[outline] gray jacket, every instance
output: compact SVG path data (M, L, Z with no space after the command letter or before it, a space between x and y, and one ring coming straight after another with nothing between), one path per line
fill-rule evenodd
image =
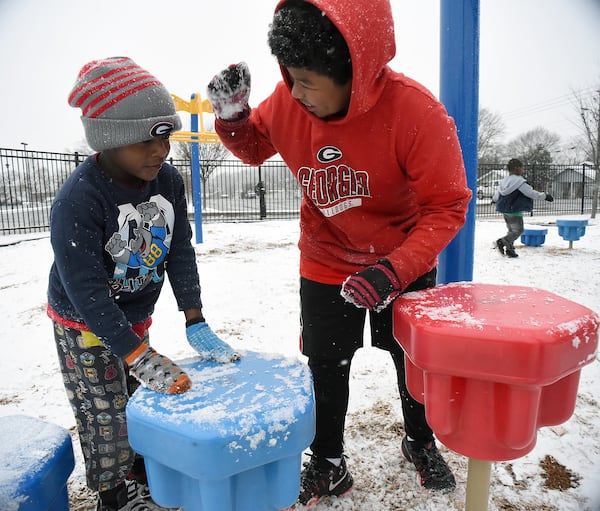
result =
M535 200L544 200L546 197L546 193L534 190L526 181L523 177L515 174L511 174L500 181L493 195L492 201L497 202L501 195L505 196L510 194L517 190L518 190L525 196Z

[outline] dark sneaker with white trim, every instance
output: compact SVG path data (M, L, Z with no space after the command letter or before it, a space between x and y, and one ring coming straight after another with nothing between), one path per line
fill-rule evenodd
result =
M301 485L300 494L296 503L293 508L299 505L307 506L308 507L314 505L321 497L328 496L334 496L338 497L343 495L350 491L353 485L353 479L346 465L345 459L343 456L338 467L326 459L312 454L310 461L304 463L304 468L301 475Z
M456 486L455 478L437 448L434 440L427 442L410 441L405 436L402 442L402 452L406 459L414 464L419 476L420 485L429 490L436 490L446 492L450 492L454 490Z

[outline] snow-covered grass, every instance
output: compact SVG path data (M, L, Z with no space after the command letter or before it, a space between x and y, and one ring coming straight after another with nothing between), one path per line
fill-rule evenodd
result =
M298 356L299 309L298 286L298 224L296 220L252 223L204 225L204 243L197 246L205 315L213 329L238 349ZM314 510L367 511L443 511L464 509L467 469L467 459L441 446L443 453L457 476L457 490L451 494L431 494L418 487L414 471L400 454L400 440L403 434L402 416L393 367L387 354L368 346L357 353L352 366L350 404L346 432L348 464L355 478L355 489L343 499L324 499ZM0 359L0 415L27 414L74 430L74 420L62 386L49 319L45 316L45 291L52 254L47 235L0 238L1 336L4 355ZM540 429L536 447L523 458L492 464L489 511L532 510L575 511L600 509L600 365L597 360L582 369L575 413L565 424ZM590 219L586 235L569 249L568 242L559 237L553 218L526 218L527 224L546 224L549 232L542 247L517 246L518 259L506 259L493 249L493 241L506 232L502 220L476 221L474 282L522 285L544 289L600 312L600 222ZM152 344L160 351L178 360L194 355L185 340L183 314L178 312L167 284L158 304L151 332ZM95 506L87 491L77 436L73 436L77 464L69 482L72 511L89 511ZM550 467L574 486L563 490L544 487Z

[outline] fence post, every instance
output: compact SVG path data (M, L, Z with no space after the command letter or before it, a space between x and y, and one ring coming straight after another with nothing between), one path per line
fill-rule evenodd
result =
M582 190L581 209L581 213L583 216L585 209L585 189L586 169L586 165L585 161L582 165L583 169L582 178Z
M256 191L259 196L260 220L265 219L267 216L265 193L265 187L264 183L262 179L262 174L261 165L258 168L258 173L259 181L256 186Z

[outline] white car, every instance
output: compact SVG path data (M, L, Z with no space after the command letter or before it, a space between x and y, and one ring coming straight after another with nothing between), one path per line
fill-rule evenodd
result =
M492 197L497 186L497 181L492 184L486 183L478 184L476 192L477 199L493 198Z

